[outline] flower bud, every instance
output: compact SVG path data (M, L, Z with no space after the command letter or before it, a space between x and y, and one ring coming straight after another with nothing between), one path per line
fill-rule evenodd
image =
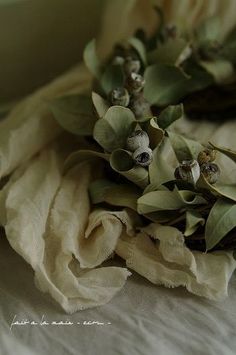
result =
M140 92L143 88L145 84L145 80L142 75L138 74L134 72L132 72L128 77L126 82L126 86L129 92L133 94L134 93Z
M152 161L152 150L148 147L142 147L142 146L140 147L134 151L133 156L134 162L135 160L136 164L144 167L149 166Z
M126 75L130 75L132 73L138 73L141 67L141 65L140 60L132 58L133 57L129 56L125 58L124 63L124 70Z
M214 161L216 157L216 150L209 148L207 148L205 149L199 153L199 154L197 159L199 164L202 165L202 164Z
M119 87L114 89L113 89L110 94L110 98L111 102L113 105L117 105L126 107L129 105L130 97L128 92L125 88L121 87Z
M139 93L132 96L134 97L131 98L129 107L133 112L136 118L140 118L146 116L152 115L150 105L150 103L144 98L143 93Z
M215 184L219 178L220 174L220 170L218 166L216 164L212 163L208 162L210 163L205 163L201 165L201 172L204 176L207 181L211 184Z
M195 160L184 160L175 171L175 178L177 179L181 179L190 183L195 184L197 184L196 183L200 176L200 167L197 161Z
M139 148L141 147L145 148L149 146L149 139L148 134L144 131L140 129L132 132L132 134L128 136L127 141L127 149L133 152Z

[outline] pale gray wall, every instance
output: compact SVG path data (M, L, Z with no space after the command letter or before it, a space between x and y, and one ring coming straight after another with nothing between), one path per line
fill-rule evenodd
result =
M89 39L95 36L99 29L101 17L103 11L105 0L0 0L0 102L22 96L30 92L36 87L41 85L65 70L80 60L83 47Z

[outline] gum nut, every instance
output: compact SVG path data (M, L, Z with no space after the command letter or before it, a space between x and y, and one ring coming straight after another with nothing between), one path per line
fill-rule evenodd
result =
M179 172L181 179L190 183L196 184L200 176L200 167L197 161L195 160L183 160L179 167Z
M125 61L124 57L120 56L115 56L113 59L112 64L115 65L123 65Z
M209 148L207 148L205 149L199 153L198 157L197 159L200 165L202 165L202 164L214 161L216 157L216 150Z
M143 166L144 167L149 166L152 161L152 151L149 147L145 148L143 147L139 147L138 150L137 148L133 154L133 158L137 165Z
M138 74L133 72L128 76L126 84L128 89L131 93L135 93L140 92L143 88L145 84L145 80L142 75Z
M126 74L126 75L130 75L132 72L137 73L138 73L141 67L141 64L139 60L137 59L135 59L130 56L129 56L125 58L124 63L124 70Z
M133 152L140 147L144 147L144 148L149 146L149 139L148 135L145 131L141 130L135 130L128 136L127 141L127 149Z
M114 105L117 105L126 107L129 105L130 97L128 92L127 89L126 89L122 87L118 87L120 88L116 88L111 91L110 96L111 103Z
M207 181L211 184L215 184L218 180L220 175L220 171L219 166L213 163L205 163L201 165L201 172L204 176Z
M149 115L151 115L151 108L149 102L145 99L143 95L139 93L138 95L134 95L131 100L130 103L130 108L133 112L135 116L136 117L138 118L143 117Z

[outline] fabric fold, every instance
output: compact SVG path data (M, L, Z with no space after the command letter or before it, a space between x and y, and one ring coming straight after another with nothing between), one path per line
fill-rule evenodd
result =
M169 287L173 287L184 286L189 291L196 295L205 297L214 300L223 300L227 295L228 283L232 274L236 267L236 262L233 257L232 252L219 251L210 253L204 253L196 251L192 251L185 246L183 234L177 228L155 224L151 224L143 229L136 237L131 237L124 235L120 238L115 252L121 257L126 260L126 265L131 269L137 272L155 284L160 284Z

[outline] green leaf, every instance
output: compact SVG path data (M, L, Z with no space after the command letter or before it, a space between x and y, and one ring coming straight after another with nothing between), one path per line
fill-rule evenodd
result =
M206 249L209 250L218 244L236 225L236 206L235 202L224 199L218 199L212 208L208 217L206 224L205 231Z
M102 75L101 80L101 84L102 88L107 95L114 89L119 87L123 87L124 85L124 79L125 81L123 69L121 65L119 65L109 64L106 69Z
M160 114L156 121L157 121L158 124L160 128L165 129L169 126L175 121L183 117L184 112L183 105L184 104L180 104L178 105L171 105L164 109Z
M110 106L110 104L98 94L94 92L92 92L92 100L98 115L101 119L104 116Z
M50 103L50 107L55 118L60 125L66 130L74 134L79 135L92 135L94 126L97 120L97 119L94 113L92 101L90 97L83 95L71 95L62 97L54 100Z
M168 136L176 156L179 162L181 162L185 160L197 159L197 157L200 151L204 149L202 145L198 142L190 139L188 139L181 135L171 132L168 131Z
M112 187L116 186L116 184L107 179L99 179L92 182L89 187L89 192L91 200L93 204L97 204L105 201L105 195L106 191Z
M130 109L119 106L111 106L107 111L104 118L98 120L95 125L93 134L94 138L105 151L111 152L119 148L124 148L126 145L126 141L128 136L131 132L135 119L134 115Z
M218 60L210 61L201 61L199 62L202 67L210 74L212 75L216 83L219 84L227 83L232 77L234 73L234 68L232 64L232 63L227 60L221 59L216 59Z
M101 64L98 58L96 50L96 40L94 39L87 44L84 50L83 57L85 63L87 67L96 78L99 79L101 75Z
M163 140L165 133L159 126L157 122L157 118L155 117L154 117L149 121L149 125L147 131L150 141L150 146L153 150L154 149L160 145Z
M235 64L236 62L236 28L234 28L226 39L221 49L220 50L219 55L224 58Z
M174 175L174 171L173 167L169 165L165 158L163 154L164 149L164 145L162 145L153 150L153 159L149 167L150 184L155 184L158 186L168 181L173 179Z
M180 210L164 210L166 211L151 212L153 213L144 214L144 217L150 220L155 223L166 223L176 219L177 218L181 215L179 211Z
M196 41L200 47L201 46L203 45L207 42L218 41L219 38L221 34L221 26L220 21L218 17L210 17L205 20L201 23L200 24L195 33Z
M227 198L236 202L236 184L216 184L212 185L208 183L203 174L202 173L197 183L198 187L201 188L206 189L212 192L214 195Z
M234 151L230 149L222 147L217 146L215 145L210 142L210 145L216 150L220 152L228 157L236 163L236 151Z
M149 101L151 105L155 104L159 106L163 106L171 104L177 103L186 91L185 86L189 79L183 71L175 66L158 64L147 67L145 71L144 75L146 82L144 89L144 94L145 98Z
M110 158L110 164L113 170L117 172L138 186L144 189L149 183L149 179L148 172L144 167L138 166L135 165L131 155L128 151L122 149L118 149L118 150L113 151Z
M144 45L142 41L135 37L133 37L129 39L129 42L134 49L135 49L144 65L146 65L147 61L146 54L146 50Z
M205 220L198 211L190 210L186 212L186 225L184 234L186 238L187 237L191 235L197 230L199 226L203 226L205 224Z
M177 210L181 209L190 205L199 205L208 203L204 198L196 193L189 191L184 190L182 191L175 190L173 191L153 191L148 193L144 195L138 199L138 212L141 214L146 214L159 211L168 210Z
M79 150L69 155L64 164L64 168L63 169L64 173L66 172L75 166L85 161L91 160L94 159L102 159L109 162L110 156L111 155L95 151L89 150Z
M140 196L141 195L141 191L134 186L126 185L121 185L119 186L117 185L106 190L104 197L105 202L106 202L112 205L122 207L127 207L137 211L137 200Z
M173 39L171 38L163 44L159 44L158 48L157 48L151 52L148 53L148 63L150 64L154 64L158 63L162 64L175 65L178 63L179 59L189 45L188 44L184 39L180 38Z

